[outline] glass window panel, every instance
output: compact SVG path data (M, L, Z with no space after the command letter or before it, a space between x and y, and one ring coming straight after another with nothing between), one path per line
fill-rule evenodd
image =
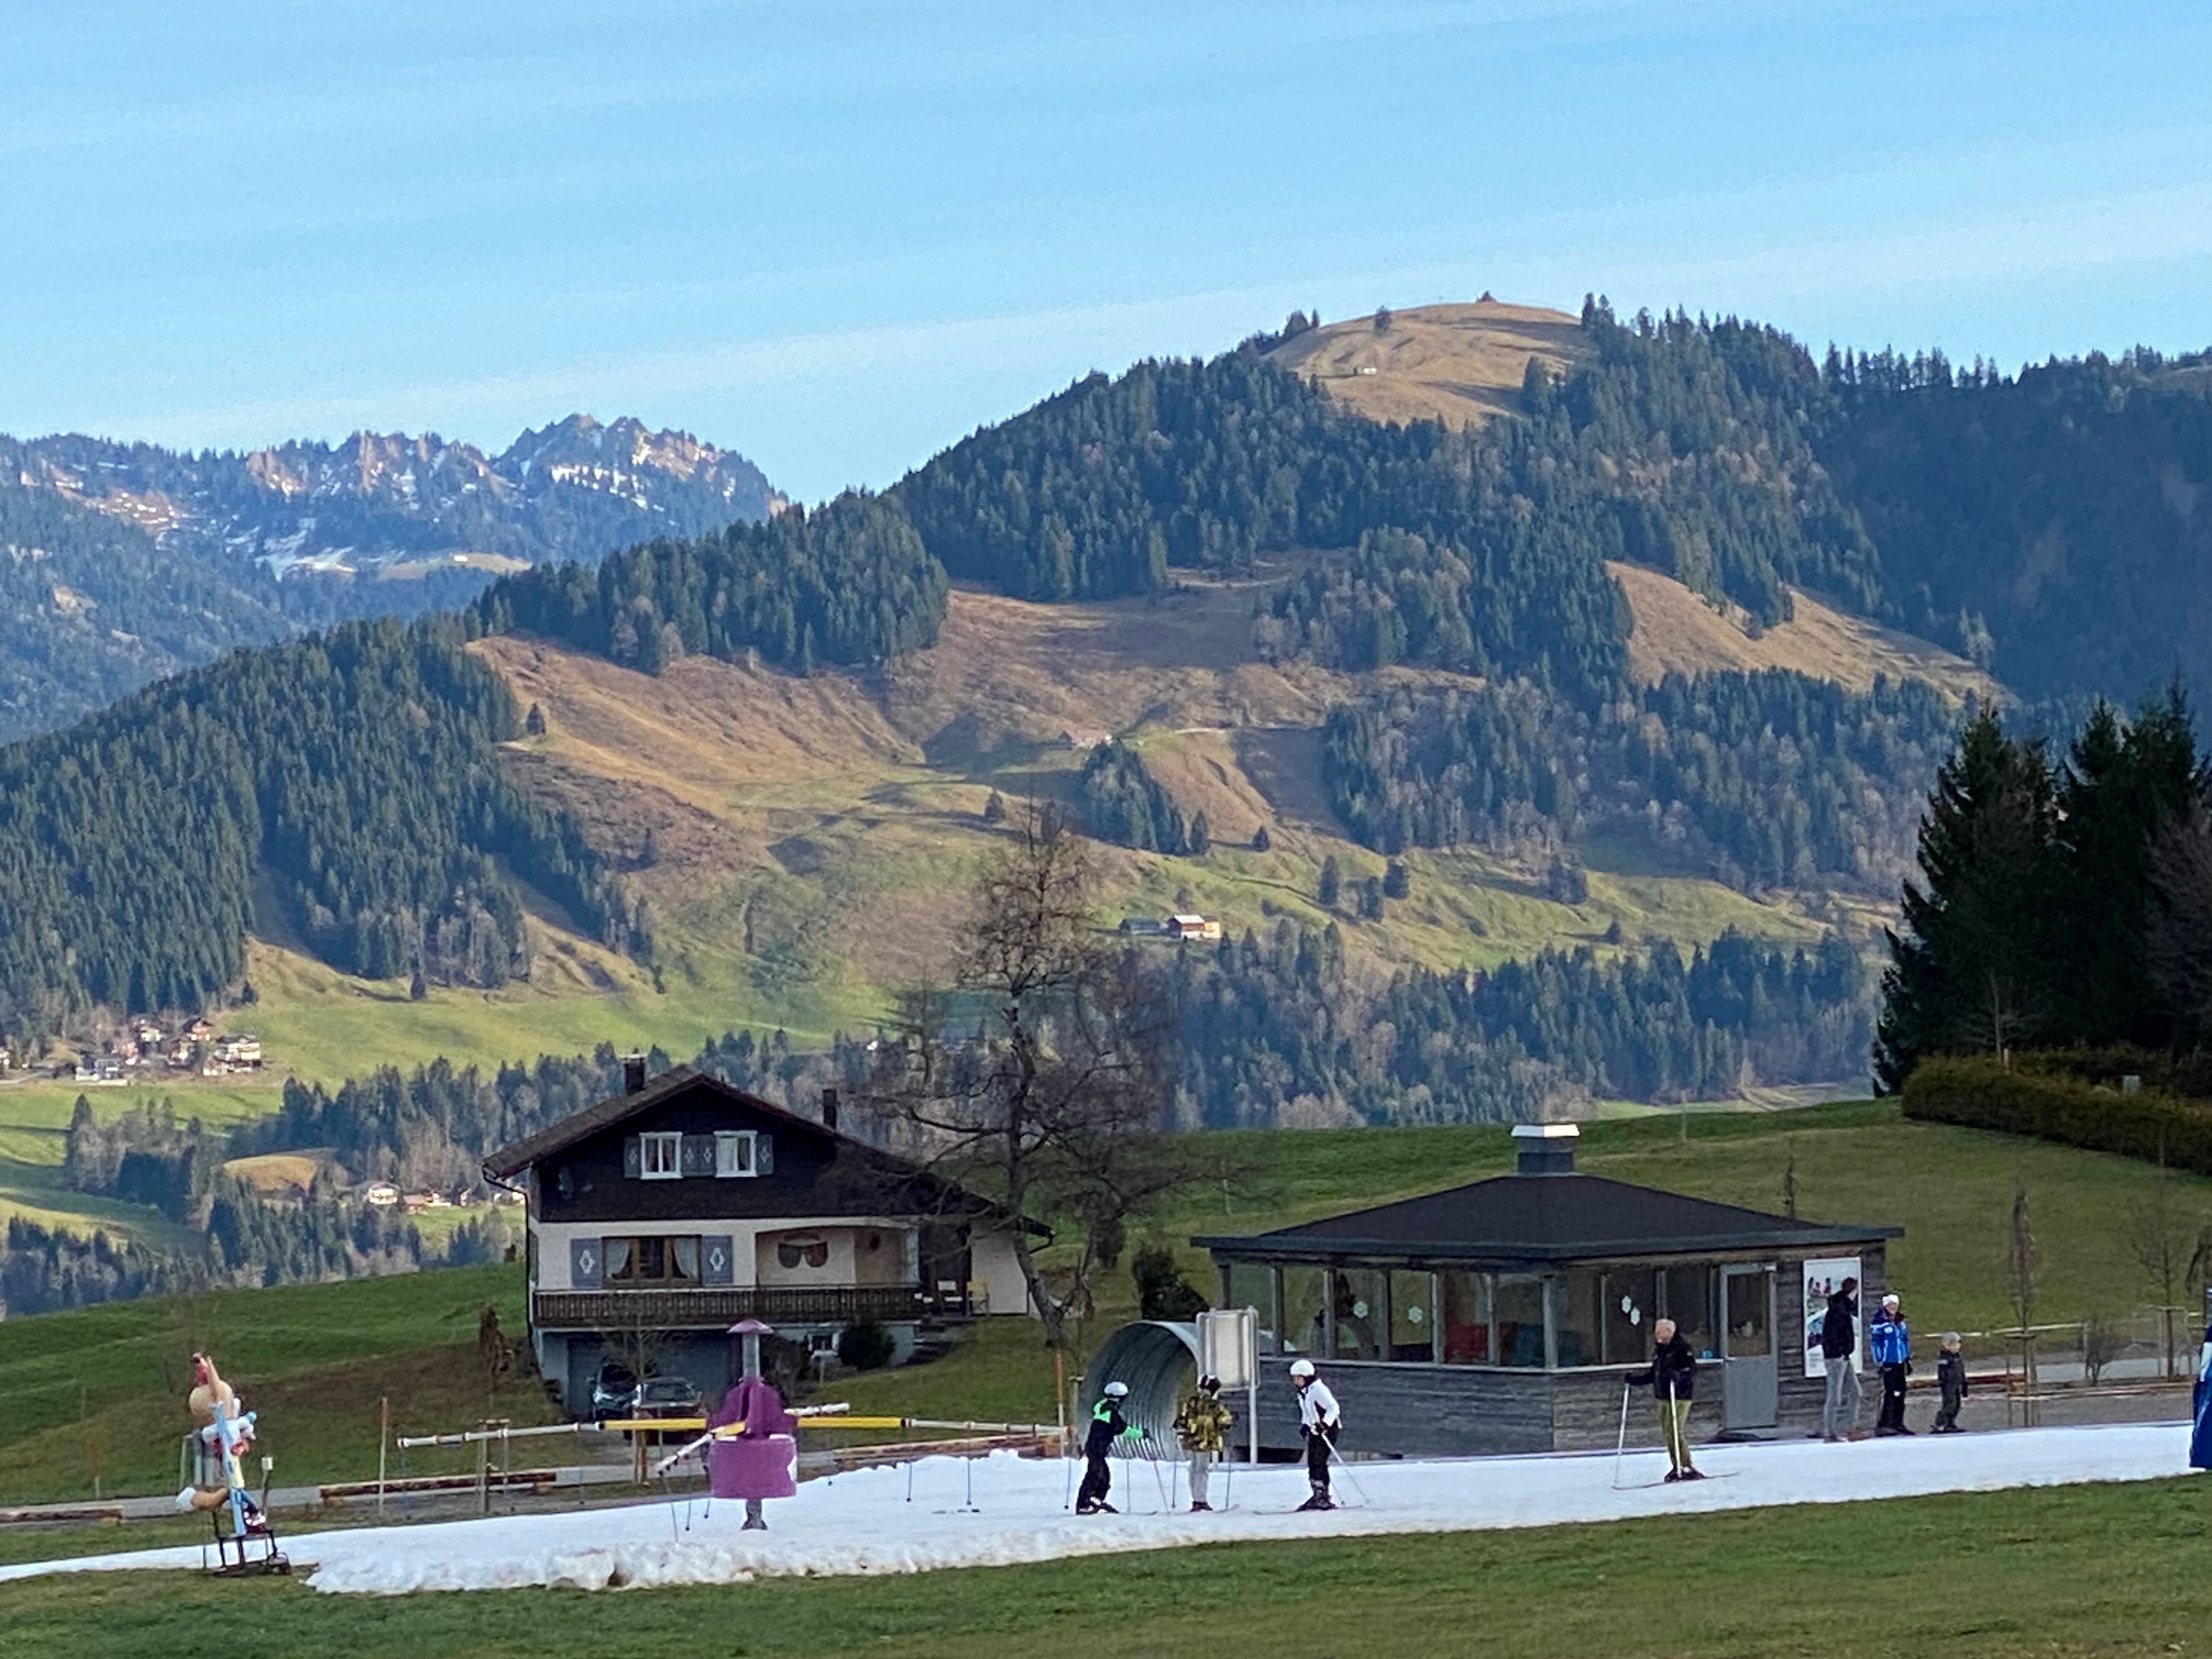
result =
M667 1240L663 1237L646 1236L635 1240L635 1277L641 1281L662 1281L667 1277Z
M1309 1354L1319 1353L1322 1344L1325 1270L1310 1267L1286 1267L1283 1268L1283 1352Z
M1601 1275L1593 1269L1571 1269L1557 1276L1553 1287L1554 1345L1557 1364L1563 1368L1594 1365L1601 1362Z
M725 1178L750 1176L753 1172L754 1137L751 1132L722 1131L715 1134L716 1176Z
M630 1277L632 1262L632 1241L625 1237L610 1237L603 1242L604 1260L603 1271L605 1279L611 1281L626 1279Z
M1606 1274L1601 1301L1603 1350L1602 1364L1640 1363L1648 1358L1651 1348L1650 1329L1657 1316L1656 1272L1648 1268L1613 1271Z
M1488 1275L1472 1271L1451 1270L1440 1273L1444 1364L1486 1364L1493 1363L1492 1350L1490 1282Z
M696 1283L699 1277L700 1239L695 1236L676 1237L672 1241L672 1278L681 1281Z
M1545 1363L1543 1280L1534 1276L1518 1277L1500 1276L1496 1281L1494 1291L1494 1322L1498 1357L1496 1364L1517 1368L1542 1368Z
M1390 1358L1402 1362L1428 1362L1435 1358L1432 1297L1433 1279L1431 1273L1400 1271L1390 1274Z
M1337 1272L1334 1297L1334 1357L1348 1359L1376 1360L1383 1358L1382 1346L1386 1274L1380 1270L1356 1269Z
M1727 1273L1724 1282L1727 1297L1727 1356L1738 1358L1765 1358L1772 1352L1769 1285L1770 1277L1763 1269L1752 1272Z
M1674 1320L1679 1332L1698 1359L1717 1358L1717 1273L1712 1267L1668 1267L1664 1276L1664 1316Z

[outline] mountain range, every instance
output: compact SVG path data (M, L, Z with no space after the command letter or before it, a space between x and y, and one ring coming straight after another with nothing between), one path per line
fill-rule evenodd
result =
M358 434L337 445L299 441L252 452L180 452L73 434L0 444L0 740L54 727L151 681L237 647L265 644L347 617L416 614L462 605L496 574L540 562L586 561L652 536L696 537L737 520L761 520L781 503L758 468L738 455L626 417L605 425L580 414L520 436L496 456L433 435Z

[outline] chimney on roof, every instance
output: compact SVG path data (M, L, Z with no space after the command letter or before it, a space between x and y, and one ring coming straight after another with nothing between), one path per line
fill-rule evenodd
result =
M820 1103L821 1122L827 1128L834 1131L839 1128L839 1091L833 1088L826 1088L822 1092Z
M634 1094L643 1091L647 1081L646 1057L643 1054L634 1052L623 1056L624 1094Z
M1516 1150L1516 1174L1522 1176L1573 1174L1575 1146L1579 1136L1578 1127L1571 1123L1523 1124L1515 1125L1510 1133Z

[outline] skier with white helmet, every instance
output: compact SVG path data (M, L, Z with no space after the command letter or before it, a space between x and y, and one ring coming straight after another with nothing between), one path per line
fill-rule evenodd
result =
M1139 1431L1127 1423L1121 1412L1128 1391L1126 1384L1118 1380L1107 1382L1093 1410L1085 1443L1086 1470L1077 1493L1075 1512L1079 1515L1118 1512L1106 1500L1112 1482L1108 1456L1116 1438L1138 1436Z
M1318 1378L1312 1361L1302 1358L1291 1364L1290 1374L1297 1395L1310 1494L1300 1510L1327 1510L1334 1508L1331 1494L1329 1464L1340 1425L1340 1407L1332 1391Z

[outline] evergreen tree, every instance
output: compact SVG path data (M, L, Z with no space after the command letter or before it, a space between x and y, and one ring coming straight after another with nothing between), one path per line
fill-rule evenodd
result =
M1408 896L1410 890L1410 880L1407 866L1401 860L1393 859L1388 862L1383 883L1383 894L1387 898L1401 900Z
M2202 765L2183 694L2178 683L2143 706L2132 723L2124 723L2109 703L2100 702L2071 747L2057 785L2057 835L2062 900L2057 967L2069 994L2052 1006L2051 1036L2094 1046L2120 1042L2161 1047L2173 1036L2172 1018L2152 985L2146 938L2151 904L2149 867L2154 847L2197 798Z
M1893 963L1885 974L1875 1060L1878 1083L1894 1092L1922 1056L1942 1050L2008 1050L2041 1037L2053 1020L2052 927L2060 877L2052 779L2039 742L2008 738L1994 712L1984 710L1968 723L1938 777L1919 838L1920 882L1906 881L1901 898L1905 931L1887 934Z
M1334 909L1340 897L1341 875L1338 861L1334 854L1325 857L1319 873L1316 891L1316 901L1325 908Z

